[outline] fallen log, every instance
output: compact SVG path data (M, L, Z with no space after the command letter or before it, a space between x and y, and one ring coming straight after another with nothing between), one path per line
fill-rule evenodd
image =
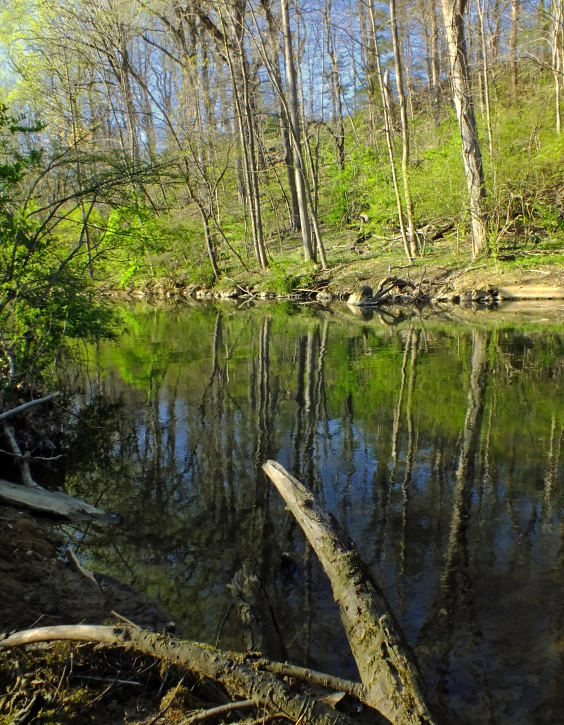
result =
M65 640L91 642L117 646L183 665L200 676L220 683L231 697L252 698L258 707L263 707L276 714L280 714L301 725L353 725L354 721L344 714L338 712L320 701L293 691L289 685L268 672L261 671L252 656L224 653L211 646L173 639L168 636L134 628L91 625L65 625L38 628L15 633L0 641L0 651L34 643ZM387 722L377 714L376 723Z
M114 524L120 524L123 520L121 515L117 513L106 512L91 505L81 500L60 492L52 492L40 487L34 488L17 484L0 479L0 503L27 508L37 512L54 515L74 522L81 521L97 521Z
M278 490L303 530L321 562L330 580L335 600L339 606L342 621L366 691L366 702L383 714L395 725L433 725L440 722L432 712L424 683L413 652L409 646L393 614L384 594L371 573L361 560L352 542L332 516L316 503L312 494L277 462L268 460L262 467Z

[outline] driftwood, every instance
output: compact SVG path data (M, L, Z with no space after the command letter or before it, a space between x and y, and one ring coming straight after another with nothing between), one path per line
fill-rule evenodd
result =
M40 487L34 488L13 483L0 479L0 502L11 505L24 507L37 512L59 516L71 521L97 521L115 524L120 524L123 519L119 514L107 512L90 505L85 502L61 492L52 492Z
M0 641L0 651L34 643L65 640L101 643L135 650L153 657L162 658L185 666L202 677L211 679L222 685L230 696L234 698L251 696L257 706L276 714L280 714L301 725L352 725L353 720L324 703L291 690L290 686L270 673L260 669L256 660L251 656L224 653L209 646L170 638L166 636L132 628L91 625L71 625L38 628L15 633Z
M414 303L428 300L429 296L422 288L422 283L415 284L409 280L406 280L390 275L381 280L377 286L375 293L370 286L363 285L357 291L352 293L347 300L348 306L374 307L397 300L403 303Z
M356 552L353 544L332 516L322 509L308 490L275 461L269 461L262 467L278 490L303 530L319 558L330 580L335 600L339 605L342 621L366 691L366 701L396 725L430 725L440 721L432 713L424 683L413 652L406 641L383 592Z

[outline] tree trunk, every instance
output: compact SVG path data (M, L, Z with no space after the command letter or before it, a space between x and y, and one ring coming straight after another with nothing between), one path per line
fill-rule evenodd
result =
M288 125L289 121L285 112L284 104L279 97L279 126L284 155L284 161L288 183L291 211L291 222L292 230L300 231L300 212L298 202L291 137ZM260 0L265 13L270 49L272 71L275 77L275 85L282 91L283 87L279 56L279 42L278 29L274 18L270 0Z
M371 573L360 559L351 541L337 523L315 500L311 492L275 461L268 461L263 468L275 485L300 525L319 558L330 580L334 597L340 608L341 618L367 694L367 701L395 725L428 725L438 722L430 711L424 684L416 663L414 654L409 647L384 595Z
M561 77L563 70L563 60L564 52L562 35L564 31L564 14L562 0L553 0L551 7L551 28L550 32L552 65L555 88L555 112L556 132L559 136L561 132L561 92L562 82Z
M464 13L468 0L442 0L443 13L449 57L453 98L458 120L462 144L462 152L468 193L472 235L472 253L474 258L486 250L487 241L485 211L484 207L485 187L481 150L479 145L468 64L464 23Z
M509 43L509 50L511 69L511 86L513 98L516 96L518 75L517 72L517 40L520 10L520 0L512 0L511 11L511 29Z
M307 196L305 186L307 182L300 146L299 102L298 98L296 72L293 56L288 0L281 0L282 21L287 84L288 88L288 100L290 121L295 150L295 177L305 261L315 260L311 236L311 230L307 206Z
M333 129L333 134L336 152L337 164L340 170L343 171L345 166L345 136L343 119L342 98L342 92L337 54L333 37L331 25L331 0L326 0L324 15L327 37L327 51L331 65L329 72L329 89L331 98Z
M387 72L385 77L382 76L381 60L380 55L375 15L374 0L369 0L369 7L372 35L372 41L377 74L381 95L383 109L386 140L395 195L398 213L398 219L405 253L407 258L410 263L413 261L405 227L403 212L395 162L395 158L393 144L393 127L392 110L391 105L387 91Z
M407 115L402 63L397 19L396 14L396 0L390 0L390 13L396 77L396 85L398 93L400 110L400 119L402 135L402 178L407 219L410 250L412 257L419 257L419 252L413 216L413 207L409 179L409 162L410 148L408 122Z

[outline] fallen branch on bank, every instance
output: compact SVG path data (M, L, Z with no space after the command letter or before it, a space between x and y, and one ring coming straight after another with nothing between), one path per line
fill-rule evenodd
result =
M64 625L38 628L14 633L0 641L0 651L31 644L55 641L82 641L117 646L127 650L132 650L184 666L201 677L210 679L222 685L231 697L253 699L255 705L275 714L279 714L301 725L352 725L353 720L320 701L292 690L290 686L264 669L264 661L250 655L224 653L210 646L171 638L165 635L157 634L145 630L119 626L79 625Z
M106 523L117 524L122 523L122 517L116 513L107 512L90 505L85 502L61 492L52 492L38 486L31 488L0 479L0 503L27 508L37 512L62 517L74 522L83 521L98 521Z
M118 524L122 522L122 518L119 514L106 512L85 502L61 492L54 492L46 490L35 481L32 474L30 463L35 460L57 460L61 456L45 457L32 457L28 451L22 451L14 429L8 422L6 418L25 412L38 404L49 402L60 394L56 392L42 398L36 399L0 414L0 421L4 435L12 451L0 451L16 459L20 472L21 479L23 486L0 478L0 502L9 505L27 508L36 512L58 516L74 522L83 521L98 521L107 523Z
M430 290L433 286L429 283L424 285L423 281L417 283L390 275L381 280L375 291L369 286L363 285L348 297L347 304L351 306L374 307L391 303L412 304L426 302L431 298Z
M352 542L339 526L336 520L317 503L310 491L275 461L267 461L263 468L280 493L310 542L330 580L335 600L339 605L341 617L366 693L366 702L384 715L395 725L431 725L439 722L431 710L425 686L413 652L406 641L383 592L357 553Z

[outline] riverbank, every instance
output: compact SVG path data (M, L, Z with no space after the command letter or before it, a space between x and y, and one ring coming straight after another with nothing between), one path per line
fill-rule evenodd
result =
M397 277L415 285L427 299L447 300L522 299L564 299L564 255L557 250L519 250L496 257L482 258L472 261L469 254L454 251L451 244L437 244L412 264L408 264L399 251L367 244L357 244L351 238L330 249L328 270L317 265L304 263L297 248L281 260L273 260L268 271L231 269L212 285L188 281L181 275L175 278L143 280L125 287L103 284L99 288L104 295L111 297L152 298L169 298L220 299L241 297L298 299L305 298L327 301L333 299L345 300L362 286L368 286L375 290L386 277Z

